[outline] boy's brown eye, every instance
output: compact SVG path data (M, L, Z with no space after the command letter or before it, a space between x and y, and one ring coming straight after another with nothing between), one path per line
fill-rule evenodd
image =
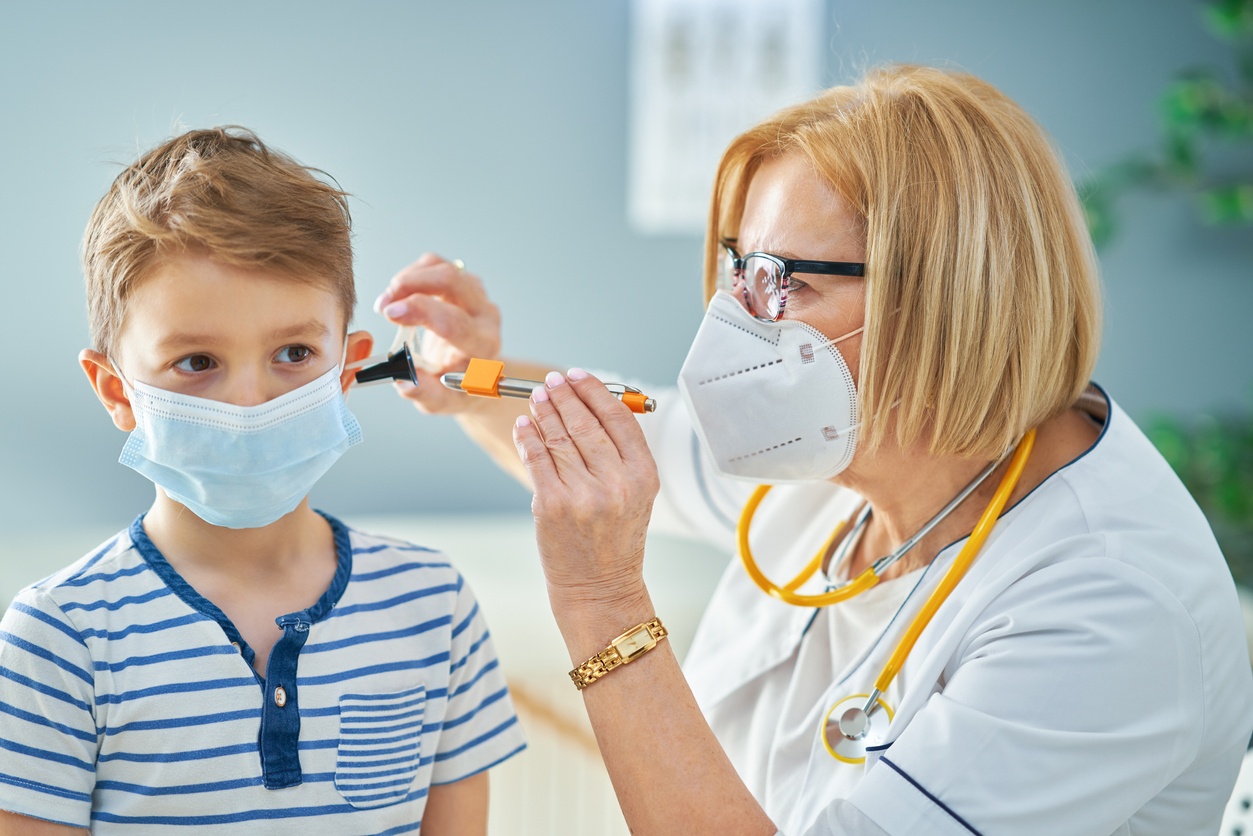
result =
M192 355L177 362L176 367L184 371L195 372L202 372L210 369L213 365L213 359L206 355Z
M305 346L296 345L287 347L281 350L278 358L280 362L295 363L302 362L310 356L311 350Z

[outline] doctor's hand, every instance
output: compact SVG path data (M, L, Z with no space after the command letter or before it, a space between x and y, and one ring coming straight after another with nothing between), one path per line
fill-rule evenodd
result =
M566 620L592 613L633 612L648 604L642 569L646 533L653 502L659 490L657 469L635 415L606 389L601 381L577 368L566 377L552 371L529 401L534 418L518 417L512 435L535 492L532 504L539 550L554 614L565 632Z
M499 310L489 299L479 277L436 255L427 253L395 275L375 303L375 309L398 325L421 326L427 329L422 342L421 357L434 371L417 368L418 387L404 381L396 384L398 391L424 412L448 414L474 409L478 400L447 389L438 381L441 374L465 371L471 358L497 359L501 348Z
M534 487L533 509L538 547L553 612L574 668L604 651L609 641L633 626L657 617L642 576L645 534L659 485L657 470L635 415L594 377L573 368L566 377L552 372L530 400L533 418L518 417L512 436ZM617 668L580 692L630 831L665 836L723 833L763 836L779 831L758 805L710 729L666 640L627 665Z

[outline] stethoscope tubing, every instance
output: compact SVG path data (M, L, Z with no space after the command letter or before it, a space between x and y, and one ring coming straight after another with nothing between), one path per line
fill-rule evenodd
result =
M781 601L798 606L821 607L851 599L879 582L879 572L893 563L963 501L1000 463L994 462L969 484L917 533L886 557L879 560L845 584L834 590L814 595L799 595L795 591L818 570L835 540L849 520L842 520L820 550L800 574L783 587L777 586L762 573L752 556L748 541L752 518L771 486L759 485L746 504L737 526L738 552L746 571L759 588ZM865 704L865 713L872 713L879 700L897 674L925 628L974 562L1018 482L1033 448L1036 432L1032 428L1023 437L1014 450L1010 463L995 493L954 561L913 619L882 670Z

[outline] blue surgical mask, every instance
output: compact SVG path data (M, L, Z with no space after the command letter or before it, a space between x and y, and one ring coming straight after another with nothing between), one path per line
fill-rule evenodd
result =
M362 441L361 427L346 406L340 383L341 366L332 369L310 383L257 406L241 406L162 390L136 381L132 386L122 378L137 422L118 460L160 486L170 498L180 503L210 524L236 529L266 526L294 510L314 485L344 451Z

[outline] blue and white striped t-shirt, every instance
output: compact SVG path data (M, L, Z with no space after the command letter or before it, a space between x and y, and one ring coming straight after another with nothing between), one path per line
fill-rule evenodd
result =
M224 833L399 834L419 829L429 785L459 781L518 753L525 744L483 617L466 582L440 553L357 531L329 517L338 551L338 569L328 590L313 607L278 619L284 633L272 650L265 679L253 673L253 652L223 613L184 582L146 537L140 520L76 564L20 592L0 622L0 809L109 834L200 826Z

